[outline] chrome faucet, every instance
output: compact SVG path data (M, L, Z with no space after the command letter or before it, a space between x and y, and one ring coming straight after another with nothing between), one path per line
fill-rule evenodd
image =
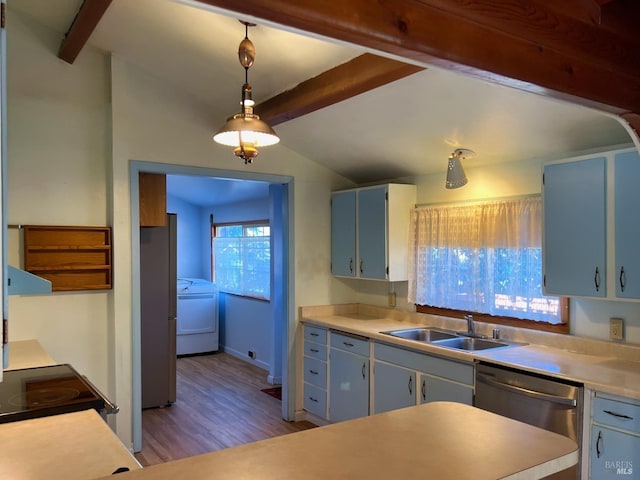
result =
M473 317L472 315L465 315L464 317L467 322L467 335L472 337L475 336Z

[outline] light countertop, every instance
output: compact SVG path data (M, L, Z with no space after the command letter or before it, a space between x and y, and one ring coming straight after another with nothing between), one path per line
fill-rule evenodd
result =
M20 341L13 341L8 343L9 353L9 364L7 370L13 370L46 366L55 365L56 363L42 347L37 340L24 340Z
M120 480L137 479L172 480L177 478L231 480L268 479L387 479L391 478L410 479L414 478L494 480L499 479L538 479L570 467L578 462L578 448L575 442L565 437L472 407L450 402L435 402L299 432L220 451L149 467L120 475Z
M132 470L142 468L94 409L2 424L0 424L0 442L2 454L0 458L0 478L16 480L61 479L68 480L85 480L110 475L119 467L127 467Z
M300 316L302 322L343 331L411 349L462 361L470 362L481 360L582 383L587 388L611 394L640 399L640 347L590 339L582 339L566 335L551 334L544 332L525 332L500 326L501 331L509 333L513 332L511 340L528 343L522 346L470 352L450 349L434 345L390 336L380 332L403 328L431 326L461 331L464 320L448 322L444 317L407 312L399 313L381 307L351 306L343 310L327 307L302 307Z

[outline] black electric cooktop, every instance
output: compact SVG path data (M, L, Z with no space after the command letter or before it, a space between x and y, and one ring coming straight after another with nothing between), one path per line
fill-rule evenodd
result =
M82 376L68 364L4 371L2 381L0 385L0 423L4 423L89 409L95 409L100 411L105 409L105 401L99 392Z

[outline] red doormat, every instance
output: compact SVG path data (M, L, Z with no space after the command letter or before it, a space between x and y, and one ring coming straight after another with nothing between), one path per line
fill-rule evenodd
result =
M269 388L263 389L261 389L261 391L279 400L283 399L282 398L282 389L281 385L276 387Z

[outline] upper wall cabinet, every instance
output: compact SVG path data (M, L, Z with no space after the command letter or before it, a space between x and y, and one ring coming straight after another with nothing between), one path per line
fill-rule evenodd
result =
M166 227L166 175L162 174L139 172L139 215L141 227Z
M640 256L638 250L638 240L640 236L640 156L636 151L615 154L615 249L616 269L615 274L616 296L622 298L640 298Z
M615 299L640 299L640 258L637 254L637 239L640 234L640 191L637 187L640 181L640 157L635 149L627 149L545 166L543 180L544 220L543 259L545 290L547 294Z
M408 240L410 211L416 201L416 185L386 184L332 193L332 230L331 235L332 257L332 274L337 276L390 281L407 281Z
M543 184L544 206L544 260L543 264L545 293L553 295L586 296L604 297L606 293L606 220L605 215L606 157L598 157L567 163L548 165L544 167Z

